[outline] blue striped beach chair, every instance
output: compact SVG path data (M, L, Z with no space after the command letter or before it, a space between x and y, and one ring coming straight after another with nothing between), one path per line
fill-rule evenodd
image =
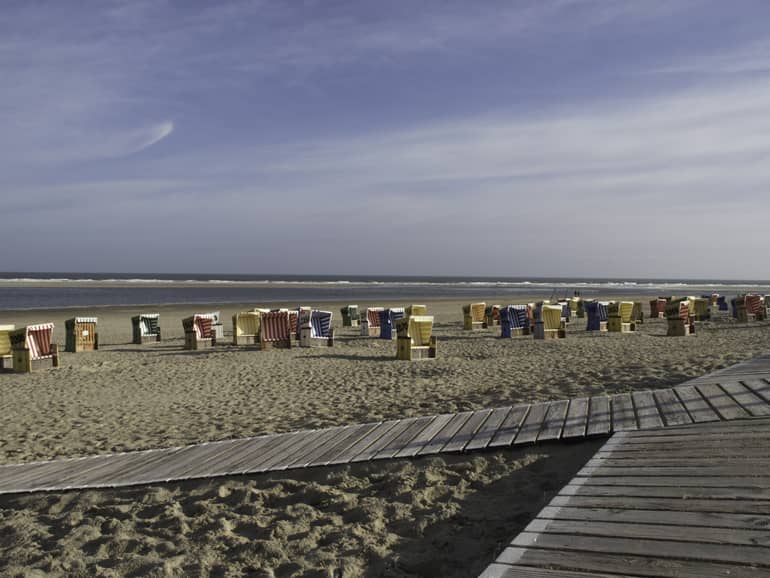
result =
M380 339L392 340L395 336L393 330L395 327L396 321L405 317L405 308L389 308L383 310L379 313L380 319Z
M510 338L515 336L528 335L530 332L530 326L527 311L527 305L508 305L510 306L500 308L501 338Z
M333 328L331 327L332 317L332 312L328 311L311 310L308 321L304 323L300 329L300 347L325 346L333 347Z
M607 308L608 302L591 301L584 304L587 317L587 331L607 331Z

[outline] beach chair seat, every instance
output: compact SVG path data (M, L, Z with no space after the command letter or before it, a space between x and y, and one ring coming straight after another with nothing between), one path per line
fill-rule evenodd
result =
M397 344L396 357L400 360L413 360L435 358L437 353L437 339L432 334L434 317L425 315L414 315L402 318L396 321L397 335Z
M511 338L517 336L530 335L530 326L527 309L527 305L510 305L505 307L500 308L499 312L500 316L501 338Z
M427 306L423 304L413 304L405 307L405 318L408 318L414 315L427 315Z
M500 318L500 313L499 313L501 306L499 305L488 305L485 309L485 321L487 327L492 327L501 323Z
M9 337L13 360L13 368L15 372L20 373L30 372L34 369L45 367L59 367L59 356L57 344L52 343L53 323L43 323L27 326L9 331Z
M534 338L539 340L544 339L566 338L566 333L565 323L562 318L562 306L557 304L544 303L537 303L533 311L535 321Z
M15 325L0 325L0 369L8 368L12 367L12 358L13 360L10 338L10 332L15 329Z
M695 327L690 314L690 303L688 299L684 298L672 298L667 301L666 311L665 309L668 325L667 336L687 336L695 333Z
M136 344L142 344L146 342L157 342L161 341L161 332L159 320L159 314L155 313L153 314L139 314L131 318L132 326L132 341Z
M753 320L759 321L766 319L764 302L764 298L757 294L747 294L745 297L745 304L747 316L753 316Z
M665 318L665 313L666 299L659 297L650 301L650 318Z
M216 316L212 313L206 313L204 314L197 314L183 319L182 321L185 337L185 341L184 348L188 350L195 350L211 348L216 345L217 339L214 320L218 319L218 313Z
M608 302L592 301L584 303L587 318L587 331L598 331L602 332L607 331L608 314L607 312Z
M307 322L303 323L300 330L300 346L304 347L323 346L333 346L334 342L333 333L333 329L331 325L332 319L332 312L316 310L312 310Z
M360 332L361 336L376 337L380 336L380 312L385 309L381 307L371 307L366 309L366 318L361 320L361 328Z
M73 353L97 350L98 348L97 317L74 317L65 321L65 332L66 336L65 347L65 351Z
M634 309L634 303L629 301L622 301L618 302L611 302L607 307L607 330L610 332L632 332L636 330L636 325L633 319Z
M359 314L358 305L348 305L341 308L342 322L343 327L359 327Z
M233 332L233 345L239 346L246 345L256 345L260 343L259 338L261 323L261 313L255 310L236 313L232 316Z
M486 320L485 316L486 310L486 304L482 302L480 303L474 303L463 306L463 321L465 330L478 330L486 328Z
M261 349L282 348L291 348L294 334L292 328L290 311L286 310L275 310L261 314L260 341Z
M400 319L405 318L405 308L387 308L379 312L380 324L380 338L390 340L395 337L393 330L397 321Z

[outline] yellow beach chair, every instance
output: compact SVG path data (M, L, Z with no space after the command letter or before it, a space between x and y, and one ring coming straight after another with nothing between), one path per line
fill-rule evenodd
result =
M463 310L464 330L477 330L486 328L485 314L486 312L486 304L482 302L480 303L474 303L463 306Z
M608 317L607 324L607 328L608 332L632 332L636 330L636 326L633 317L635 304L633 302L627 301L621 301L619 302L612 302L608 305L607 312ZM638 308L641 309L641 304Z
M405 307L405 317L408 318L415 315L420 316L427 315L427 306L422 304L413 304Z
M562 317L562 306L553 304L543 303L537 303L532 311L535 319L534 339L554 339L566 337L566 327Z
M397 348L396 357L400 360L413 360L435 358L437 350L437 339L432 334L434 316L414 315L408 318L403 318L396 321L397 335Z
M15 325L0 325L0 368L12 367L12 352L10 340L10 331L15 330Z
M239 346L244 345L258 345L259 341L261 314L259 311L252 310L237 313L232 316L233 330L233 345Z

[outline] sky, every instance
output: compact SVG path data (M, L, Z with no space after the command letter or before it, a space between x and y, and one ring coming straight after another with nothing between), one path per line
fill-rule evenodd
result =
M83 272L616 277L770 279L764 263L770 234L770 6L765 0L517 0L472 2L436 1L287 1L4 0L0 27L0 270Z

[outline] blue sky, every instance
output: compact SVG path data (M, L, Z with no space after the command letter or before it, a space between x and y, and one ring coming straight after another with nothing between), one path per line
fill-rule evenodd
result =
M770 5L763 1L549 0L486 2L275 1L104 1L4 2L0 28L0 240L3 270L222 273L762 278L769 276L758 264L770 238Z

